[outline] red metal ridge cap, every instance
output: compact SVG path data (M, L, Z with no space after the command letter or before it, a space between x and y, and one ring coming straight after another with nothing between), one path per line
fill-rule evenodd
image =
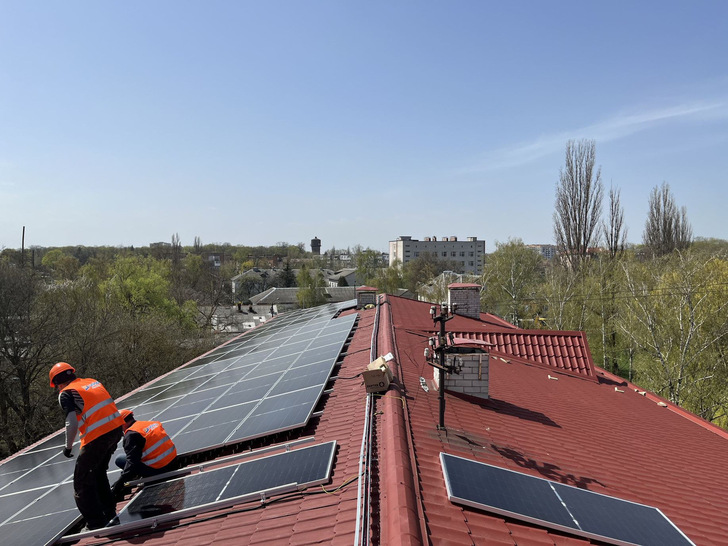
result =
M379 421L380 425L379 455L380 521L381 544L392 545L420 545L425 543L427 535L425 524L424 511L418 498L419 484L415 477L414 456L409 428L407 422L404 397L400 397L397 392L390 388L379 400L383 408ZM395 356L392 372L401 385L402 377L394 336L390 305L380 305L379 310L380 314L377 343L379 354L392 352ZM381 300L389 303L385 294Z

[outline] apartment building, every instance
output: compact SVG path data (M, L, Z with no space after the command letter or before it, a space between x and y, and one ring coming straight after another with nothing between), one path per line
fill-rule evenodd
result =
M421 241L408 236L400 236L396 240L389 241L389 264L392 265L396 259L404 264L417 258L422 254L429 253L443 260L455 261L462 264L462 272L477 275L482 274L483 263L485 252L485 241L474 237L468 237L464 240L458 240L457 236L433 237L426 237Z

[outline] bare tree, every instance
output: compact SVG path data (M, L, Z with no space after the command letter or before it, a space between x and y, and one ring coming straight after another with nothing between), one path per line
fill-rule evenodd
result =
M596 146L594 140L583 139L578 141L571 140L566 143L565 166L560 171L560 180L557 186L554 219L554 232L557 246L572 267L578 266L587 255L589 248L595 244L598 238L598 228L600 219L603 194L603 187L601 177L601 168L595 168Z
M603 225L604 238L610 258L614 258L623 253L625 248L627 231L624 225L624 212L620 202L620 191L618 188L610 187L609 196L609 213L607 221Z
M689 247L692 241L692 229L687 219L686 207L678 209L668 184L664 182L661 187L654 186L650 196L648 216L643 236L643 244L656 256L662 256L676 250L683 250Z

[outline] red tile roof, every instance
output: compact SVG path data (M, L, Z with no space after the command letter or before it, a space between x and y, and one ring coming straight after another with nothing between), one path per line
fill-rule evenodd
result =
M454 332L455 336L467 339L483 341L492 345L491 353L495 356L520 359L524 362L550 367L557 371L572 373L592 378L596 377L594 364L589 351L585 334L581 332L535 330L505 330L499 331L495 330L488 332Z
M591 542L582 538L449 502L438 454L445 452L613 496L658 507L698 545L728 544L728 464L728 433L641 389L594 366L584 336L579 333L517 329L488 314L477 320L456 315L446 326L459 337L495 343L490 352L489 399L446 392L445 430L438 430L438 393L432 386L433 369L425 361L423 350L434 330L428 304L386 295L377 309L359 311L359 323L320 416L292 437L314 435L317 442L338 441L331 485L278 499L264 506L248 504L187 519L142 537L127 536L125 542L149 546L227 544L354 544L357 524L357 488L367 397L360 377L351 380L370 362L370 345L377 315L377 355L393 354L394 382L386 393L372 396L374 405L370 489L371 516L366 531L373 545L428 544L577 545Z
M697 544L728 544L728 465L724 464L728 447L728 433L672 405L659 406L660 397L639 395L637 387L594 367L588 354L579 354L579 336L551 340L558 346L568 348L561 357L569 373L562 373L561 362L553 365L560 373L552 373L549 361L533 363L540 355L526 347L554 347L545 341L548 336L559 338L559 332L522 332L512 343L499 342L499 355L518 352L513 358L490 358L490 398L486 400L446 392L445 430L437 430L438 392L421 388L421 377L432 377L433 371L421 356L426 342L419 330L410 327L415 316L430 317L427 304L388 297L393 330L391 349L399 361L395 371L401 388L387 393L388 397L405 399L404 421L410 432L410 450L416 457L416 500L427 524L427 540L437 544L449 542L461 544L582 544L590 541L451 503L447 498L439 457L441 451L613 496L658 507ZM462 336L469 328L454 319L447 327ZM472 334L487 339L481 323L470 321ZM379 458L389 464L391 460L381 453ZM414 319L424 329L426 320ZM389 489L382 488L381 495L389 495Z

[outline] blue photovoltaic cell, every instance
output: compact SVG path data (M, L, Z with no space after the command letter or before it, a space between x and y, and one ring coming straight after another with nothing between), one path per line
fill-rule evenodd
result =
M0 522L3 522L11 518L24 507L29 505L45 492L49 491L51 488L49 487L42 491L39 491L35 489L26 491L18 492L8 495L0 495Z
M73 474L74 468L74 460L66 458L59 452L52 460L27 471L13 482L6 485L0 490L0 495L3 495L36 488L57 485Z
M560 484L554 484L556 491L566 505L582 530L597 536L603 536L647 546L679 545L691 544L677 527L656 508L623 500Z
M16 522L0 524L0 541L4 544L16 546L39 546L52 544L80 517L76 509L69 511L46 514L40 519L34 519ZM68 499L58 499L66 503Z
M440 453L441 461L449 498L453 502L584 536L615 544L631 543L646 546L688 545L693 544L677 527L656 508L600 494L452 455Z

